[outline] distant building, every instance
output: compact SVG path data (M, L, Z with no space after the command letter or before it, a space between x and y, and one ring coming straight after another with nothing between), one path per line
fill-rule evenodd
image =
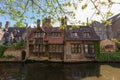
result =
M5 27L6 29L10 27L10 22L8 21L6 21Z
M113 33L112 26L104 26L106 25L97 21L94 21L91 26L93 27L96 33L100 38L100 40L109 39L113 38Z
M3 40L4 41L3 44L8 44L9 45L13 43L22 41L22 39L23 41L22 36L25 30L25 28L20 28L12 27L8 27L6 30L6 28L2 30L4 31Z
M120 37L120 13L108 19L108 21L110 21L112 23L111 28L112 28L113 38L118 38L116 39L120 40L119 35Z

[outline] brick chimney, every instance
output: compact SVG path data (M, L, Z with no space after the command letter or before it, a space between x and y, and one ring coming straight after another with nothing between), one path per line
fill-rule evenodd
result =
M45 27L51 27L51 18L46 18L42 20L42 25L43 29Z
M10 22L8 21L6 21L5 28L9 28L10 26Z
M61 27L63 25L67 25L67 17L65 15L65 18L61 18Z
M2 27L2 22L0 22L0 30Z
M40 26L40 19L37 19L37 28L41 27Z

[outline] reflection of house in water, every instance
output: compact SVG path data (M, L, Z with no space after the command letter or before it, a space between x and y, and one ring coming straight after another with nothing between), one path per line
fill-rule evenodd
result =
M25 67L24 67L20 64L4 63L3 63L1 64L0 65L0 80L24 80L25 78L26 70L25 72Z
M36 79L43 80L80 80L87 77L95 77L93 76L98 77L100 76L100 65L98 64L89 64L91 63L85 64L61 64L57 63L59 64L53 63L54 64L50 63L44 64L40 63L42 64L38 63L34 63L34 65L32 64L28 64L27 67L29 67L25 69L28 71L25 71L29 74L26 75L26 79L28 80L31 79L29 80L33 79L38 80ZM33 74L34 72L34 76Z
M54 61L58 61L63 62L61 61L68 62L85 61L91 61L95 60L96 55L97 53L96 48L98 47L95 47L95 43L97 43L99 42L99 38L96 34L93 28L92 27L84 26L77 26L79 27L71 30L69 28L73 27L68 25L67 26L66 22L62 21L60 22L65 22L60 24L64 25L62 24L66 25L66 28L64 29L58 29L57 27L53 27L49 25L48 26L44 25L46 23L43 23L43 25L41 28L39 24L40 23L38 19L37 23L38 22L37 28L34 28L34 30L30 35L28 41L28 47L29 59L34 60L43 60ZM45 21L47 24L50 24L50 21L48 20ZM47 21L48 21L48 23L46 22ZM64 20L63 18L62 20Z
M74 64L76 65L73 64L69 65L69 64L64 66L64 70L65 68L64 72L65 76L65 80L81 80L82 78L89 77L93 77L94 76L99 77L100 75L100 65L98 64L95 65L94 63L94 65L90 63L86 64Z

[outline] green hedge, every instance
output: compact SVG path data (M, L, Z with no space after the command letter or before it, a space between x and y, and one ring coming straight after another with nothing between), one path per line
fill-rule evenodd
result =
M116 43L117 48L117 52L120 52L120 43Z
M7 48L7 46L5 45L0 45L0 57L2 57L4 52Z
M19 42L20 43L13 43L12 46L14 49L19 50L17 49L22 49L23 47L23 43Z
M120 52L113 52L115 53L107 52L103 52L105 53L100 53L98 57L97 56L97 61L102 62L120 62Z

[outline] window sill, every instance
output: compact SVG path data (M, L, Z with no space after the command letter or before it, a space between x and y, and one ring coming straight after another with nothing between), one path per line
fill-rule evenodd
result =
M86 54L88 55L84 55L89 58L93 58L97 55L93 54Z

